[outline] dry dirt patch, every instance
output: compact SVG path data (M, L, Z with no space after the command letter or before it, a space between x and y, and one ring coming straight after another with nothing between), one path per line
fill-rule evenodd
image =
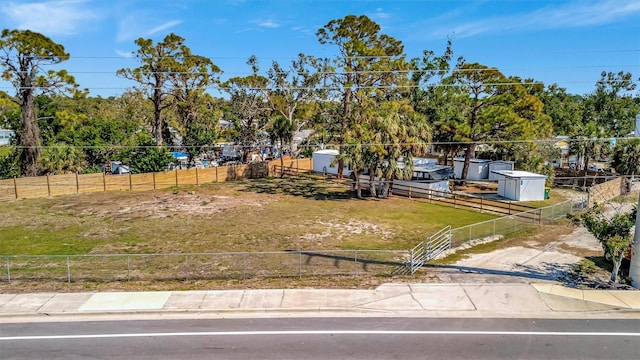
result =
M279 200L279 196L254 193L243 193L241 197L228 189L215 189L199 188L195 190L140 192L133 192L122 194L114 199L113 194L96 194L95 196L78 198L73 204L74 211L81 215L97 215L105 217L122 218L145 218L152 219L179 216L187 217L192 216L208 217L224 211L234 210L243 207L260 207L267 203Z

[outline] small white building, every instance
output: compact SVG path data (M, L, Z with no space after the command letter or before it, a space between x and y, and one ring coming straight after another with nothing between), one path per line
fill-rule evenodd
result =
M0 146L3 145L8 145L10 142L11 138L15 137L15 133L13 130L5 129L0 129Z
M467 175L466 180L483 180L488 179L489 175L489 165L491 162L491 160L483 159L470 159L468 171ZM464 158L453 158L453 166L455 178L460 179L462 178L462 172L464 165Z
M495 170L494 172L498 177L498 195L514 201L531 201L544 200L545 194L545 181L547 177L544 175L523 171L499 170Z
M337 175L338 171L338 164L335 158L339 155L339 151L334 149L324 149L315 151L312 155L313 171L319 173L323 173ZM351 170L346 167L343 170L343 176L348 176L351 174Z
M499 176L493 171L502 170L508 170L513 171L514 169L514 162L510 161L498 160L494 161L492 161L489 165L488 169L489 171L489 175L488 179L491 180L498 180Z

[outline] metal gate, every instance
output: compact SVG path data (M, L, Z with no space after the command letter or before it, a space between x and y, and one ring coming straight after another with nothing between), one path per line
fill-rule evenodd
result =
M451 226L447 226L416 246L411 250L410 273L412 275L427 262L435 258L451 247L451 241L452 237Z

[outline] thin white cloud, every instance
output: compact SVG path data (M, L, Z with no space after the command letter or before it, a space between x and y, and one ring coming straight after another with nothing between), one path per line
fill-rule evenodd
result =
M257 19L250 22L253 23L262 28L278 28L282 25L270 19L265 20L261 19Z
M454 33L457 38L464 38L480 34L510 31L540 30L594 26L612 23L626 18L640 14L640 1L634 0L601 0L593 1L584 0L571 2L562 6L547 6L528 13L502 17L496 17L464 23L452 27L450 24L434 31L432 35L439 37Z
M152 35L165 30L173 27L183 22L180 20L172 20L166 22L147 31L146 34L148 36Z
M387 20L391 18L391 14L386 12L385 13L383 8L376 8L374 13L369 14L369 17L374 20L378 21L382 21Z
M132 58L134 56L132 52L128 52L116 49L115 52L117 55L126 58Z
M127 42L138 38L142 36L150 36L176 26L183 22L180 20L173 20L167 21L159 25L149 28L147 24L143 21L144 15L138 14L131 15L121 18L118 24L118 32L115 39L119 42Z
M4 2L0 7L0 11L4 16L4 20L12 26L19 29L26 29L42 33L48 36L61 35L72 35L84 30L86 25L99 19L100 15L97 9L92 10L88 8L89 0L46 0L44 1L12 1Z

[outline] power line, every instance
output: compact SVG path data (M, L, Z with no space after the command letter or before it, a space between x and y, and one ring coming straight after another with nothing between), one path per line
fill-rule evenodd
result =
M599 141L603 142L620 141L635 139L640 139L637 137L629 136L627 137L606 137L596 138L542 139L516 140L498 140L476 141L444 141L422 142L398 143L356 143L350 144L346 143L338 144L298 144L299 148L317 147L323 145L329 147L344 148L356 145L365 147L380 146L408 146L443 145L456 145L485 144L489 145L510 144L526 144L530 143L545 144L549 144L556 143L560 141L567 141L571 143L588 142L595 142ZM59 145L45 146L27 146L15 145L14 147L20 149L31 149L35 148L48 149L68 148L89 149L146 149L144 148L156 149L160 147L153 145L146 146L130 145L111 145L63 146ZM205 147L217 147L214 145L200 146L178 145L164 145L159 148L174 149L199 149ZM259 148L267 145L234 145L235 148Z

